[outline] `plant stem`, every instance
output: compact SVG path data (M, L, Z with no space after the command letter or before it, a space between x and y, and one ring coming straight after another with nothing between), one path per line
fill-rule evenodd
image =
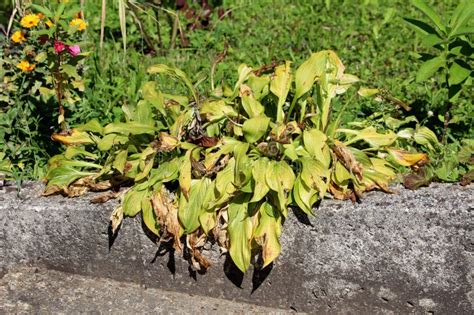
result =
M444 116L444 123L442 137L442 144L445 146L447 143L447 134L449 126L450 114L450 112L452 108L452 104L449 99L450 88L449 81L449 69L447 61L448 55L449 44L445 42L444 47L444 51L446 63L445 64L445 82L447 90L448 95L448 99Z
M59 112L61 123L60 122L61 130L63 133L67 130L65 122L65 111L62 102L63 94L62 77L60 69L61 63L61 56L59 52L57 55L57 64L56 68L54 72L54 78L56 82L55 87L57 100L58 102ZM57 36L55 36L55 41L57 41Z

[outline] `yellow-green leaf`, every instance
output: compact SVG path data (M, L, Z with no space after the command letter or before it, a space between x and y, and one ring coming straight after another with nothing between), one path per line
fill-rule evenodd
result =
M250 143L253 143L259 140L263 136L264 136L268 128L269 123L271 118L264 116L257 117L251 118L245 121L242 128L245 139Z
M254 238L257 243L261 245L263 250L262 255L264 263L262 267L266 267L278 257L281 251L281 246L279 240L281 233L281 218L278 212L268 203L264 202L261 206L259 210L259 222L257 227L255 231Z

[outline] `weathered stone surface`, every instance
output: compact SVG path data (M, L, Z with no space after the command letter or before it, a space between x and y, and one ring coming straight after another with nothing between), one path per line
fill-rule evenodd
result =
M389 195L378 192L368 193L361 204L324 200L313 219L291 214L285 224L282 239L283 251L271 271L250 272L242 278L229 263L224 263L225 257L212 250L207 253L213 265L205 275L191 275L187 264L180 256L161 251L143 234L139 218L126 220L110 251L107 229L108 218L115 204L93 205L88 202L88 197L69 199L58 196L48 198L38 197L42 187L34 185L23 190L21 200L13 191L0 194L0 268L4 272L18 263L43 266L48 268L85 275L104 277L164 289L313 313L405 313L409 312L472 313L474 309L474 283L473 186L464 187L438 184L414 192L401 189L398 194Z
M146 289L138 284L114 281L110 279L84 276L56 271L27 267L19 267L9 271L0 281L0 314L122 314L225 314L285 314L289 312L243 303L239 303L207 297L203 298L199 296L150 288Z

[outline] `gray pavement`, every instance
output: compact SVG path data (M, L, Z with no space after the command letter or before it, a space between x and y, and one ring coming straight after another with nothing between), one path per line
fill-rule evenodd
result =
M89 277L32 267L11 268L0 281L0 314L123 314L289 314L286 311L202 296L166 291L154 288L145 288L137 284L117 281L103 278Z

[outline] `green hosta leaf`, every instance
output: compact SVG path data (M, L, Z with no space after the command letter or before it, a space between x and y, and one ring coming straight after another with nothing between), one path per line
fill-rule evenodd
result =
M267 266L277 258L281 251L281 246L279 240L281 233L281 218L278 212L274 210L272 206L268 203L264 202L261 206L259 210L259 222L254 234L254 238L258 244L262 245L263 251L262 255L264 263L263 267Z
M269 86L270 80L269 76L265 75L266 76L259 76L251 75L248 80L247 84L252 90L256 99L259 100L261 99L268 94L269 90Z
M323 198L328 188L326 183L321 178L329 178L330 174L330 170L324 166L321 162L310 158L302 158L301 160L302 166L302 170L300 176L301 178L308 187L315 189L320 192L320 197Z
M288 213L287 204L287 193L290 192L293 187L295 179L295 176L291 167L284 161L270 161L267 167L266 180L267 185L273 191L277 192L278 205L282 214L286 217Z
M157 236L160 236L160 230L159 232L160 227L156 219L156 215L152 207L151 200L148 198L144 198L141 205L142 209L142 219L148 229Z
M234 153L235 161L234 184L238 187L242 187L247 183L251 176L251 172L250 161L249 157L247 156L247 152L249 147L249 143L240 143L234 147Z
M274 95L278 97L277 116L277 123L282 122L284 113L282 109L287 97L289 90L291 86L292 77L290 73L291 70L289 61L286 61L284 65L281 65L275 68L275 72L272 78L270 86L270 90Z
M295 176L291 167L284 161L270 161L267 168L266 179L267 185L273 190L277 192L283 190L290 191L292 188L295 180Z
M84 177L93 175L96 173L92 172L81 171L71 166L64 165L62 166L56 167L49 170L46 176L48 180L47 188L55 186L59 188L63 188L68 186L78 179Z
M216 212L203 211L199 216L199 220L201 227L206 234L210 234L208 233L216 226L217 222L217 216Z
M421 66L417 73L416 80L417 82L421 82L426 80L434 75L440 68L444 66L446 61L444 56L440 56L433 58L424 62Z
M179 183L182 193L187 199L189 195L189 191L191 187L191 158L192 150L188 150L185 155L181 160L181 164L179 170Z
M428 146L432 151L434 148L433 146L437 147L439 144L438 140L436 136L433 131L426 127L421 127L415 130L414 137L415 142L419 144Z
M313 215L312 208L314 204L318 199L318 191L312 188L305 184L301 177L302 176L298 176L295 182L293 190L293 200L295 201L299 208L309 215Z
M381 134L377 132L377 130L371 126L359 131L346 129L341 129L337 130L348 134L355 134L356 136L345 143L346 146L357 141L364 141L372 147L376 148L378 147L391 145L397 139L397 135L391 131L385 134Z
M427 4L422 0L412 0L412 4L416 7L430 19L434 24L441 32L446 33L446 28L444 22L440 16Z
M448 81L450 85L456 85L461 83L469 77L471 73L471 70L468 64L460 63L462 62L455 61L452 65L449 70L449 79Z
M234 92L233 93L232 98L236 98L234 97L237 96L239 90L241 90L241 85L246 81L253 70L253 69L244 64L241 64L238 68L239 77L237 82L234 88Z
M210 202L209 209L216 208L227 203L233 195L237 188L233 185L235 164L235 159L231 158L225 168L217 174L215 181L214 195L215 201Z
M116 133L126 135L133 134L131 135L146 134L154 134L157 130L153 125L145 124L139 122L135 122L131 122L123 123L111 123L104 127L104 134Z
M145 101L139 101L136 107L135 116L135 118L136 122L140 123L146 126L153 126L154 122L153 113L152 108L150 103Z
M138 191L132 188L132 189L128 191L124 198L122 205L123 210L123 214L126 216L133 217L135 216L141 211L142 207L142 200L146 198L147 198L148 191L144 190Z
M93 119L83 125L78 126L76 129L79 131L84 131L102 134L103 130L103 128L99 122L98 123L97 119Z
M242 106L247 114L249 118L257 117L260 116L264 115L264 108L262 104L256 100L250 89L247 85L242 85L241 88L241 96Z
M255 182L254 193L252 198L249 202L258 202L266 196L270 189L266 182L266 177L267 167L269 162L268 158L259 158L254 164L252 168L252 174Z
M97 159L97 155L94 154L89 152L82 148L75 146L68 146L66 149L66 151L64 153L65 158L68 159L73 159L75 156L82 155L89 158L94 159L94 160ZM0 160L1 162L1 158Z
M119 150L115 158L113 163L113 167L119 172L122 174L124 173L125 165L127 161L128 154L128 150Z
M249 267L251 259L251 244L253 229L252 219L248 215L248 208L247 197L245 195L234 199L229 205L228 214L228 229L230 246L229 247L229 253L234 263L244 274Z
M327 58L325 52L319 52L317 53L313 53L310 58L300 65L296 71L295 76L295 98L297 99L309 92L313 85L316 78L321 76L325 70Z
M323 147L326 145L327 137L324 133L317 129L304 130L303 135L304 147L309 154L313 157L318 160L325 165L329 165L330 161L328 161L327 156L323 152Z
M178 178L179 168L181 164L179 158L174 158L173 160L161 163L158 168L151 170L150 174L151 174L149 181L153 186L157 182L164 182L162 183L173 181Z
M195 231L200 225L199 220L200 215L206 211L210 197L211 197L212 189L210 189L211 184L211 180L208 178L202 178L201 180L192 180L188 201L182 200L181 199L186 199L181 197L180 199L180 204L178 212L178 216L181 223L186 233L191 233Z
M144 99L152 104L162 115L166 115L164 98L163 94L159 91L156 90L156 83L152 81L148 82L146 82L143 86L141 91Z
M98 141L97 146L99 150L103 151L107 151L111 149L113 145L120 144L124 144L128 142L129 140L127 136L125 136L114 134L108 134Z
M219 100L217 101L205 101L200 110L200 114L205 115L208 121L219 119L225 117L236 117L238 114L233 107L226 104L224 100Z
M263 136L264 136L268 128L270 122L270 118L263 116L251 118L245 121L242 128L244 136L248 143L252 143L256 142Z
M347 169L339 162L337 162L335 168L335 170L333 174L334 176L334 180L338 185L339 186L346 186L348 182L347 182L351 177L351 175Z
M135 178L135 182L137 182L147 177L151 170L153 166L154 162L153 158L149 159L151 160L146 161L144 166L142 167L140 167L141 172L137 174Z
M372 165L373 170L381 174L386 177L387 180L390 180L395 177L395 173L393 168L385 159L377 158L370 158L370 161Z

